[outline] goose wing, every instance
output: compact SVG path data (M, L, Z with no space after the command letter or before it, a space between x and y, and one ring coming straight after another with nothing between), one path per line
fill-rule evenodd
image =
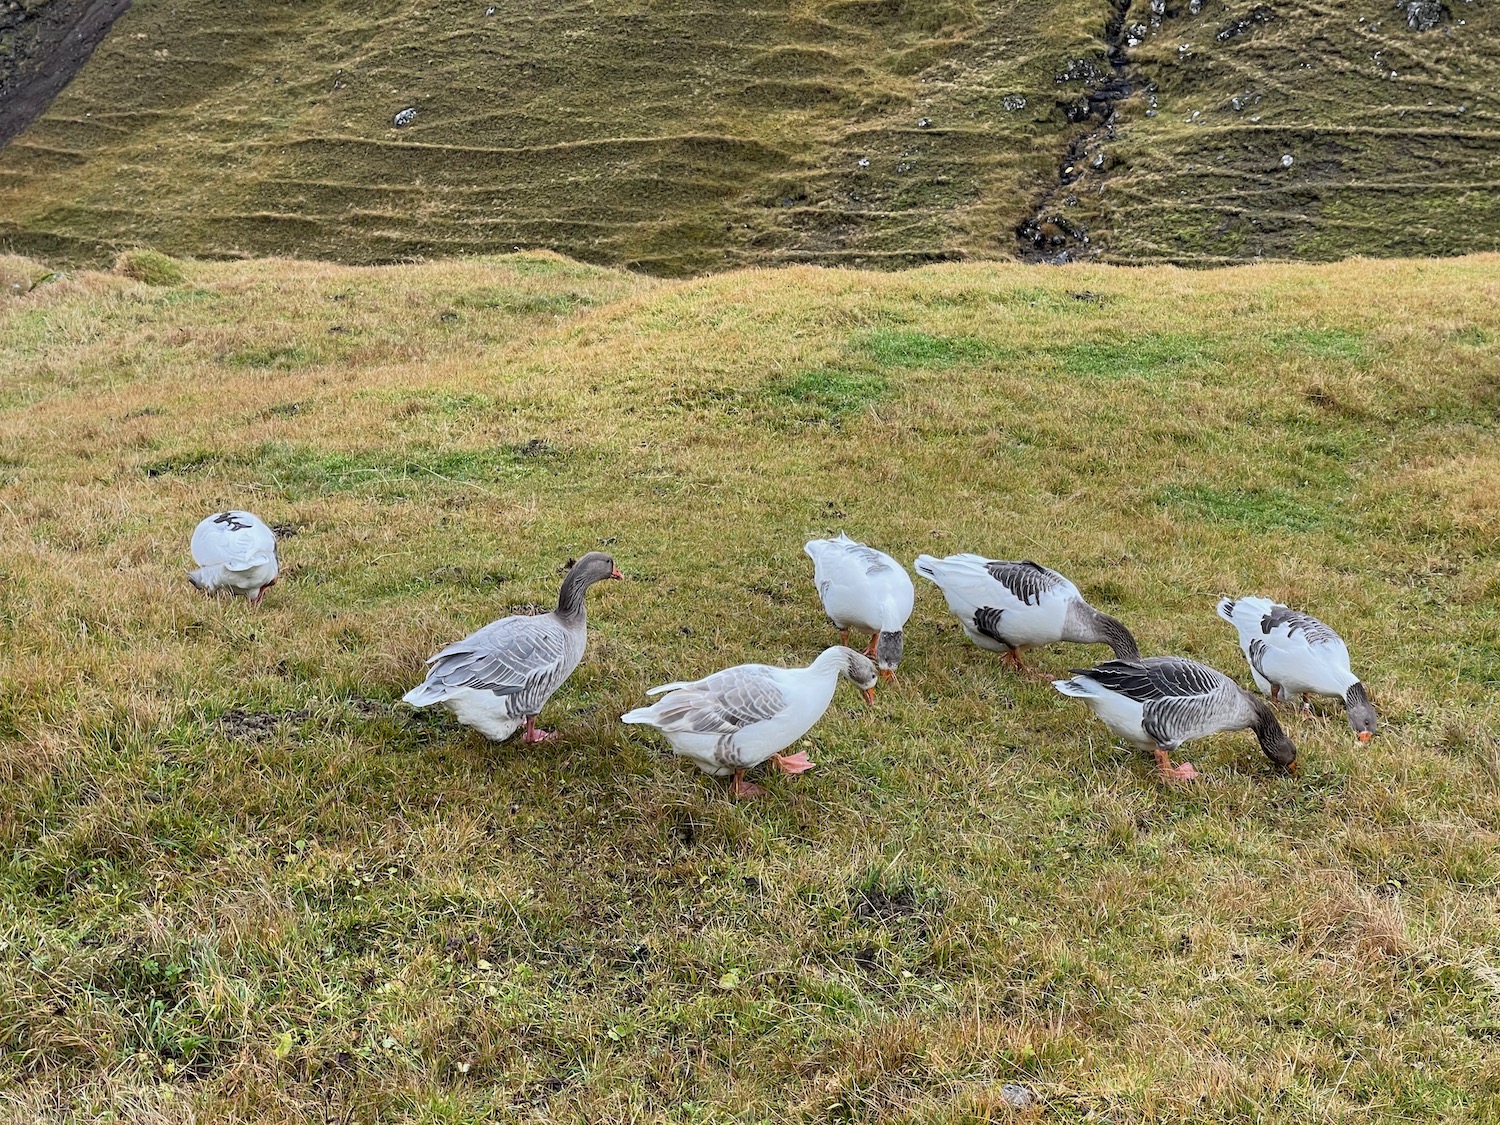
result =
M192 556L199 566L221 566L230 571L247 571L276 560L276 539L270 527L252 513L230 509L205 518L195 529L190 545Z
M989 560L984 563L984 570L1023 605L1040 605L1044 599L1057 596L1072 597L1078 593L1072 582L1058 572L1029 560L1013 561Z
M515 616L501 619L444 648L428 660L428 674L419 691L438 700L455 689L466 688L522 697L518 703L535 699L538 707L567 673L568 632L552 613L535 616Z
M1086 676L1108 690L1142 705L1142 727L1160 746L1171 748L1188 740L1226 729L1239 718L1242 690L1221 673L1195 661L1160 656L1140 661L1109 661L1094 668L1075 671L1075 675Z
M755 724L773 719L786 709L788 701L771 668L763 665L741 665L715 673L699 681L670 686L670 692L650 708L650 724L665 732L686 732L715 735L730 735Z

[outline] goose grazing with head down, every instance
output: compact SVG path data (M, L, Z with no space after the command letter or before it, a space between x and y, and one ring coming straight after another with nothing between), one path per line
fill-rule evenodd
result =
M764 790L742 778L745 771L769 760L785 773L796 774L814 767L804 751L789 756L779 753L809 731L828 708L840 676L850 679L870 703L878 676L874 664L865 656L845 646L828 647L809 667L788 669L760 664L746 664L728 668L696 681L671 683L650 689L649 695L664 695L660 700L622 715L621 722L651 726L663 733L677 755L686 757L712 776L734 775L729 793L737 797L755 797Z
M871 638L864 655L875 658L881 679L893 680L903 652L903 631L914 605L914 586L904 567L893 557L854 540L842 533L835 539L812 539L803 548L814 563L814 580L827 617L839 631L841 643L847 644L851 627L870 632Z
M404 701L416 707L442 703L462 722L494 741L503 741L525 725L524 742L529 744L556 738L556 733L538 729L534 722L543 705L576 668L585 651L587 634L584 604L586 592L596 581L623 577L608 554L593 551L573 564L561 586L556 610L542 615L505 617L448 646L429 659L426 680L403 696Z
M1316 618L1261 597L1247 597L1236 599L1222 598L1216 606L1219 616L1234 625L1257 686L1275 702L1300 695L1309 710L1308 695L1334 696L1344 700L1348 721L1361 742L1368 742L1376 730L1377 716L1362 683L1351 671L1349 654L1345 643L1334 630Z
M243 594L252 606L259 606L265 590L276 583L279 573L276 539L270 527L252 513L230 509L207 517L198 524L191 539L190 551L199 568L188 574L190 582L204 592L229 591L233 594Z
M1154 657L1137 660L1111 660L1091 669L1072 670L1073 679L1051 681L1061 694L1083 699L1103 723L1118 736L1138 746L1153 751L1159 774L1165 780L1192 780L1198 775L1189 762L1173 768L1169 755L1187 741L1216 733L1252 729L1266 755L1277 765L1296 772L1296 748L1279 725L1270 707L1221 673L1195 661L1171 657Z
M940 587L951 610L971 640L980 647L1002 653L1004 660L1022 671L1021 649L1063 641L1108 644L1118 659L1134 660L1140 656L1134 637L1120 621L1095 609L1084 600L1076 586L1060 573L1030 561L991 560L975 554L958 554L939 559L923 554L915 560L916 571Z

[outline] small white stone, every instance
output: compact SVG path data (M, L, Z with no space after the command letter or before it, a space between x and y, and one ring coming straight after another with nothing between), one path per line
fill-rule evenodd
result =
M1284 168L1288 168L1292 166L1294 162L1294 157L1290 154L1284 154L1281 159L1281 166Z

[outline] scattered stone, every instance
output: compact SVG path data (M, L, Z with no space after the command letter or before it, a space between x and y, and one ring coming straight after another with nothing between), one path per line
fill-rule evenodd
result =
M1079 58L1068 61L1064 69L1056 74L1054 78L1055 82L1059 84L1076 81L1091 85L1096 83L1103 77L1103 73L1095 63L1091 60Z
M1190 14L1195 15L1199 14L1202 9L1202 0L1190 0L1189 7Z
M416 119L418 112L415 107L407 107L396 113L393 119L393 123L397 128L408 126Z
M1280 164L1284 168L1290 168L1294 162L1294 157L1290 154L1284 154L1281 158Z
M1024 96L1017 94L1008 94L1002 100L1002 104L1005 109L1010 112L1014 112L1026 107L1027 101Z
M490 6L485 9L485 16L488 17L495 15L497 10L494 6Z
M870 167L870 160L866 157L860 157L857 162L857 166L861 168L866 168Z
M1012 1109L1024 1110L1031 1107L1035 1101L1035 1097L1032 1091L1025 1086L1012 1083L1007 1083L1002 1085L1000 1092L1001 1099Z
M917 125L918 128L923 129L930 127L932 121L928 118L924 117L918 120Z
M1396 0L1395 7L1404 11L1408 28L1414 31L1421 32L1432 30L1440 23L1451 18L1451 13L1443 0Z
M1233 21L1218 32L1215 38L1220 42L1225 42L1249 32L1257 25L1272 22L1276 17L1274 12L1266 5L1258 5L1247 14Z

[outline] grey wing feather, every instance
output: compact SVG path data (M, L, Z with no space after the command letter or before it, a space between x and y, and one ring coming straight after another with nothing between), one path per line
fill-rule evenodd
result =
M1087 676L1108 689L1137 702L1146 703L1158 700L1201 696L1214 692L1230 681L1217 671L1193 661L1167 657L1157 657L1139 661L1108 661L1092 669L1073 670L1073 674Z
M1251 641L1248 651L1248 659L1255 672L1268 682L1271 682L1264 669L1262 663L1267 646L1264 641L1256 639Z
M1288 637L1294 636L1299 628L1303 631L1307 642L1314 645L1340 642L1340 638L1333 629L1318 619L1308 614L1277 604L1261 619L1261 632L1268 635L1276 628L1286 625Z
M974 611L975 628L980 634L1007 645L1010 643L999 633L1004 610L1000 608L986 606L982 606Z
M786 707L786 699L771 677L751 667L726 669L699 681L681 687L657 704L657 725L660 729L682 730L708 734L732 734L753 724L773 718Z
M450 688L463 687L489 691L497 695L515 695L544 688L561 669L565 656L566 636L562 627L549 614L535 617L513 617L502 619L447 647L429 659L426 682Z
M1039 604L1044 594L1062 585L1066 580L1062 575L1030 560L1016 561L1005 561L995 560L987 563L985 569L995 580L1005 587L1024 604L1030 605Z

